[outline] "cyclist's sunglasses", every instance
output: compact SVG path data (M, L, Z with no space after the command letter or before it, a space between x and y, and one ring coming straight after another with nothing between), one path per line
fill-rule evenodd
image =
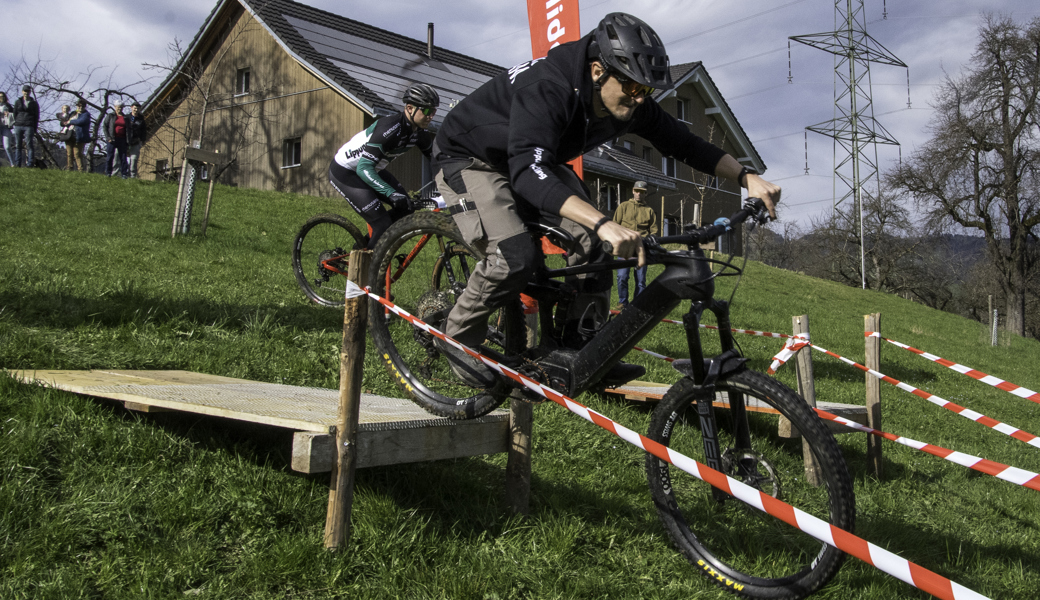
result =
M622 91L627 95L634 98L637 98L641 96L648 96L654 93L655 88L642 84L640 84L617 73L612 74L622 87Z
M416 107L421 111L424 116L430 116L436 113L437 109L433 107Z

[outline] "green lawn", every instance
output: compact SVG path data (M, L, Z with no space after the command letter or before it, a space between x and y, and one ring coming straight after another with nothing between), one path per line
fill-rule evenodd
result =
M290 432L183 414L140 415L94 399L17 383L0 375L0 598L430 598L487 600L513 598L725 598L671 548L651 506L639 451L549 402L535 408L532 513L525 519L510 516L503 497L504 455L359 470L351 548L328 554L322 547L328 475L304 476L289 469ZM56 172L0 168L0 367L8 369L181 369L268 382L336 388L342 313L307 303L290 270L290 241L306 218L321 211L349 214L345 202L217 186L207 236L170 237L176 185ZM857 433L838 438L857 485L857 535L992 598L1034 598L1040 586L1040 495L897 444L885 443L885 478L880 482L865 473L865 437ZM862 363L864 314L881 312L883 335L1031 389L1040 391L1040 343L1004 335L992 348L986 326L886 295L849 288L749 262L732 310L734 327L788 333L793 315L810 314L813 342ZM883 383L885 430L1040 473L1038 450ZM882 372L1030 433L1040 433L1040 407L884 343ZM927 595L853 558L819 597L856 599L921 598ZM863 404L863 373L817 352L814 357L818 400ZM587 393L578 400L638 431L647 429L648 409ZM680 327L662 324L640 345L659 353L680 357L685 343ZM754 369L765 370L783 341L769 338L737 336ZM369 346L363 387L385 395L397 392ZM669 383L679 377L665 362L640 355L630 359L648 366L647 379ZM778 377L793 386L793 367L786 366ZM708 351L718 347L713 334L706 334ZM726 298L734 280L719 283Z

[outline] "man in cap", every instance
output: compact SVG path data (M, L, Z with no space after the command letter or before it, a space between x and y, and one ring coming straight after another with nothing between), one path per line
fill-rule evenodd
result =
M15 140L15 152L12 166L21 166L32 167L34 162L34 142L39 121L39 105L32 97L32 88L27 84L22 86L22 97L15 101L13 109L14 117L13 131Z
M651 207L646 204L645 199L647 185L645 181L636 181L633 188L633 197L619 205L613 215L613 221L625 228L637 232L642 236L657 235L659 231L657 216ZM628 284L630 268L617 269L617 280L619 308L628 304ZM636 285L634 297L643 291L646 286L646 274L647 266L636 267Z

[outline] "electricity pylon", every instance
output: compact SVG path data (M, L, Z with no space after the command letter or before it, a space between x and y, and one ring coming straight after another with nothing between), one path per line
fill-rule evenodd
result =
M852 197L858 214L861 254L861 284L865 290L865 244L863 228L863 182L875 179L880 194L880 183L878 173L877 144L899 145L897 140L874 118L873 111L870 72L870 63L874 62L894 66L909 68L867 33L863 0L835 0L835 32L793 36L788 39L834 54L837 58L835 64L835 119L806 127L806 129L832 138L847 152L840 159L836 150L834 174L850 188L837 202L834 206Z

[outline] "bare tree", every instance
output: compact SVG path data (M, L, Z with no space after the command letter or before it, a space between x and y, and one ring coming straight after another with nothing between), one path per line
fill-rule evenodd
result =
M986 238L991 266L1007 304L1007 329L1024 336L1028 284L1036 265L1037 226L1040 222L1038 120L1038 95L1040 91L1040 18L1022 28L1009 18L986 16L974 54L963 77L947 77L935 99L936 116L932 126L933 138L906 163L887 177L889 183L913 194L927 210L933 225L947 229L952 227L980 231Z
M860 248L861 241L858 216L854 207L846 208L837 207L822 219L814 219L805 241L816 248L806 258L805 270L814 275L857 286L865 279L869 289L901 294L912 291L915 279L910 275L923 237L915 228L902 198L883 188L880 193L865 195L863 206L863 241L866 245L863 251L867 268L865 275L861 273Z
M86 155L92 158L95 154L100 126L104 115L116 100L137 101L137 95L145 92L149 84L147 78L125 85L118 83L115 78L116 68L90 66L83 72L71 75L54 69L51 65L54 61L41 58L39 54L34 61L21 57L18 62L12 64L4 79L4 87L28 84L33 87L40 108L41 120L37 135L42 146L48 153L50 149L46 141L53 139L53 135L60 127L56 115L61 104L74 104L80 98L95 112L96 116L91 125L92 140ZM52 156L51 163L58 164Z
M268 127L282 116L271 112L262 100L275 94L280 84L265 73L249 72L236 85L246 87L239 89L231 88L223 77L222 64L239 50L236 46L244 37L260 27L254 20L250 26L230 19L220 33L222 40L215 53L189 56L179 40L175 39L168 47L168 64L144 64L144 68L165 72L176 90L149 108L150 118L160 121L174 133L172 143L163 148L169 154L171 165L177 151L188 145L204 148L209 138L219 139L226 147L227 161L211 176L217 178L226 169L235 165L252 145L266 145L266 136L252 135L252 127ZM215 125L208 122L217 111L223 111L223 118L215 119Z

